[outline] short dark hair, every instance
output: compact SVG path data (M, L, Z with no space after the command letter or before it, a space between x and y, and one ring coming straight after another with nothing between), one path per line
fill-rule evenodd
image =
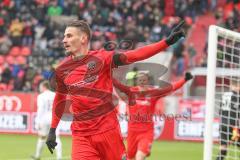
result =
M45 88L50 89L50 86L48 81L45 80L41 82L40 85L44 86Z
M73 20L71 21L67 24L67 27L75 27L79 29L79 30L83 32L87 35L89 41L91 38L91 30L88 23L83 20Z

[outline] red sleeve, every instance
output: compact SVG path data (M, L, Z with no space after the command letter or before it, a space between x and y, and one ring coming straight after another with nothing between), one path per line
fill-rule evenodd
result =
M124 56L120 56L120 59L123 64L129 64L134 62L143 60L149 58L158 53L161 51L165 50L168 46L165 40L161 40L161 41L148 45L145 46L137 49L128 51L122 54Z
M174 91L175 91L182 87L186 82L187 81L183 78L178 81L173 83L172 82L173 90Z
M52 115L52 119L51 128L57 128L57 127L62 116L66 107L67 100L66 98L68 93L67 88L63 82L61 76L60 72L58 69L55 73L56 90L55 93L56 93L53 104Z
M118 88L118 89L128 95L130 94L130 87L126 86L122 84L117 80L113 78L113 83L114 87Z
M57 128L58 125L64 112L65 108L66 104L65 106L66 100L66 95L61 94L57 92L56 93L53 104L52 115L52 119L51 128Z
M145 94L152 96L150 97L155 97L160 98L168 95L173 92L182 87L185 83L186 82L184 78L182 78L182 79L176 82L172 83L170 84L172 85L166 85L168 86L158 89L156 89L150 90L144 93Z

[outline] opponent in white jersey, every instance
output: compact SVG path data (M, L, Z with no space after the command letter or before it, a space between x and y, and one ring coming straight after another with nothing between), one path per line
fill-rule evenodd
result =
M36 148L36 152L34 156L31 157L35 160L39 160L41 155L41 153L46 141L46 138L48 134L50 128L52 116L52 108L53 102L55 95L55 93L49 90L49 85L47 81L45 81L41 83L39 87L40 93L37 98L37 111L36 124L38 132L38 140ZM59 137L59 133L57 130L56 140L58 144L56 148L56 152L57 160L60 160L62 157L62 151L61 142Z

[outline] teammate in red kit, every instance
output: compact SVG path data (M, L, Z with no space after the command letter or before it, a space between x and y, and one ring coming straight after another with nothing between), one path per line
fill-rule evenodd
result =
M174 28L170 35L164 40L133 50L127 51L123 53L114 53L114 51L107 51L103 49L92 51L89 50L91 35L91 31L88 24L86 22L79 20L74 20L68 24L65 30L63 42L66 52L69 56L59 64L54 73L55 86L56 94L53 107L51 128L49 132L48 138L46 143L51 153L57 144L55 131L66 107L70 98L71 106L71 111L73 115L73 121L71 126L72 134L72 160L117 160L126 159L125 148L123 143L115 110L116 104L113 104L115 98L112 94L113 85L112 84L112 68L119 66L128 64L148 58L156 54L165 49L170 45L178 41L178 40L185 35L181 28L184 22L182 22Z
M113 83L116 88L128 95L128 101L129 105L128 112L129 116L128 117L128 125L127 148L127 155L129 159L143 160L150 155L151 147L153 141L154 133L154 125L153 121L155 109L155 105L158 99L167 95L173 92L181 87L189 80L193 77L190 73L185 73L185 77L176 82L169 85L164 86L160 88L155 88L149 85L149 78L148 74L144 73L138 73L136 78L136 82L137 86L133 87L129 87L122 84L114 79Z

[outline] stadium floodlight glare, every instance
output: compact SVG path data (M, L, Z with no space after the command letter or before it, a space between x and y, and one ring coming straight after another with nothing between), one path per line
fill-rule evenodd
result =
M222 139L221 132L225 132L219 129L219 134L218 139L213 139L213 125L214 119L218 119L221 126L221 116L223 116L220 111L223 103L223 98L225 92L230 92L230 85L233 80L240 86L240 33L229 30L216 26L212 25L209 29L208 46L208 52L207 75L207 80L206 101L205 128L204 139L204 160L216 160L219 152L219 144ZM227 154L224 160L238 160L240 155L240 150L235 144L237 143L231 141L231 138L227 138L227 143L232 144L227 147ZM233 117L229 114L226 118L230 121L232 118L234 122L238 122L236 125L240 126L239 121L240 117ZM237 106L236 114L240 113L239 108L240 103L238 99L233 105ZM234 102L230 102L231 104Z

